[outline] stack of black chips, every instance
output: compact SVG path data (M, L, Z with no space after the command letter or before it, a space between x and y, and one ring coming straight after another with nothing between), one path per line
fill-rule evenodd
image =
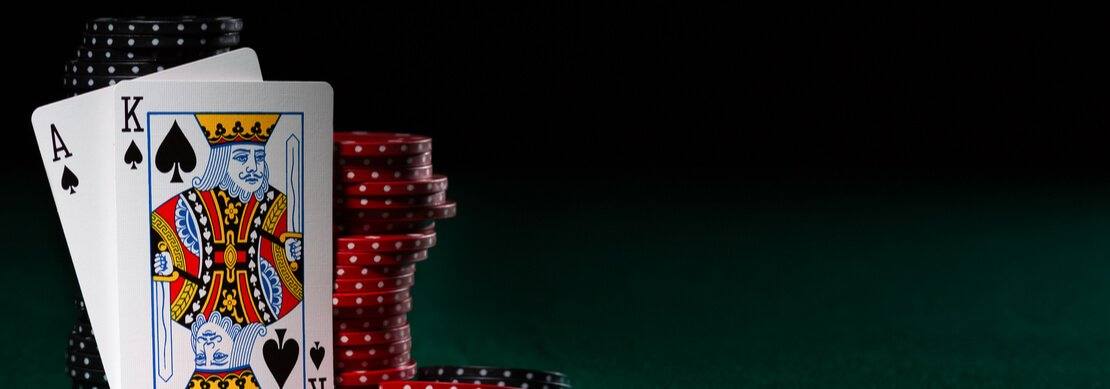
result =
M187 17L164 18L97 18L86 23L81 43L76 49L76 57L65 64L64 84L66 91L75 95L155 72L216 54L228 51L239 45L243 22L241 18L227 17Z
M86 23L81 45L76 48L76 57L65 64L64 87L67 95L76 95L217 54L229 51L239 45L243 22L239 17L203 17L185 16L161 18L97 18ZM70 334L66 354L66 373L71 379L75 389L100 389L109 388L84 300L79 297L75 301L78 318Z
M103 366L100 359L87 310L83 301L79 297L75 302L78 318L69 336L66 352L66 374L71 378L74 388L88 389L93 388L107 388L108 386Z

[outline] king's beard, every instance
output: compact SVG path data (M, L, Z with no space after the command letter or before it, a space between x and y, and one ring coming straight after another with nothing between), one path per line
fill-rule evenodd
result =
M250 199L250 197L253 193L257 201L261 201L266 193L269 189L269 185L264 176L261 180L261 183L257 189L252 191L241 186L235 181L231 179L230 174L225 174L225 179L220 183L219 187L225 191L230 196L237 199L243 203L247 203Z

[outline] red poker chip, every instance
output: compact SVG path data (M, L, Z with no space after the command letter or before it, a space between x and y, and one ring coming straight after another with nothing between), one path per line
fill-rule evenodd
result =
M450 200L440 205L415 207L400 209L374 210L359 210L355 212L348 212L337 216L338 222L343 224L350 230L362 229L362 223L403 222L434 220L453 218L457 213L457 204Z
M334 289L333 293L339 293L344 294L381 291L394 290L402 288L408 288L414 285L414 275L410 274L404 276L371 280L345 279L338 279L334 281Z
M435 205L439 205L447 202L446 192L440 192L428 195L398 196L385 196L365 197L357 196L341 198L337 198L337 208L341 210L384 209L391 209Z
M367 307L333 307L333 317L343 319L363 319L381 317L393 316L410 313L413 307L411 298L401 302L389 304Z
M452 383L448 382L422 381L386 381L378 384L378 389L514 389L514 387L491 384Z
M384 167L405 168L430 166L432 163L432 155L429 151L425 153L394 157L382 157L374 158L338 156L337 163L340 168L360 166L363 167Z
M424 260L428 258L427 250L421 250L417 251L406 252L384 253L354 252L341 251L337 252L335 262L336 264L349 265L399 265L416 263Z
M411 293L408 287L392 290L355 293L333 293L333 307L375 307L403 302L411 299Z
M433 175L426 179L409 180L371 181L359 183L342 184L338 186L337 193L341 192L351 196L400 196L409 195L432 194L445 191L448 186L448 181L446 176L440 175Z
M360 360L350 361L336 361L335 366L337 370L370 370L394 368L404 365L412 359L410 352L404 352L397 355L379 359Z
M405 265L389 265L379 266L375 265L361 266L335 265L335 280L341 280L347 279L352 280L371 280L386 279L413 274L415 270L415 265L411 264Z
M371 235L357 235L341 236L337 238L337 250L345 252L392 252L401 251L424 250L434 246L436 242L436 235L434 231L427 233L393 234Z
M402 314L400 315L376 318L358 319L334 319L334 327L336 331L353 330L369 331L380 330L397 327L408 324L407 315Z
M370 132L357 131L353 132L337 132L333 135L338 155L349 157L390 157L424 153L432 151L432 138L426 136L403 133Z
M358 221L348 220L335 220L336 234L340 235L363 234L389 234L412 233L423 233L432 232L433 228L419 228L416 223L425 222L432 222L435 220L397 220L393 225L393 229L382 230L382 223L376 222L370 222L366 223Z
M336 372L336 383L345 387L363 385L376 387L377 383L385 381L396 380L406 380L414 377L416 366L415 361L411 361L402 366L394 368L378 370L357 370Z
M345 347L384 344L411 338L409 325L405 325L400 327L378 331L357 331L345 330L336 332L335 343L336 347Z
M335 229L337 235L352 234L388 234L411 233L425 233L434 231L435 223L433 220L422 220L418 221L377 222L367 222L363 223L355 222L348 223L336 222ZM342 216L342 214L337 214L337 216Z
M362 346L356 346L346 347L336 346L336 360L348 361L369 360L377 360L387 358L411 351L412 345L412 338L405 338L392 342Z
M348 183L356 183L370 181L393 180L406 180L423 179L431 177L433 173L433 169L431 165L424 166L402 167L396 167L366 166L356 165L352 166L348 165L336 169L336 178L339 182Z

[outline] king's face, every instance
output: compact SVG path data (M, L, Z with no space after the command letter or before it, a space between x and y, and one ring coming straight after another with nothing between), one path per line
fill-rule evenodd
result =
M197 370L222 370L228 368L233 341L231 337L224 328L214 322L208 322L201 326L195 339L193 338L195 354L195 362Z
M228 173L232 181L244 191L249 193L257 191L265 182L267 179L266 153L264 144L244 144L233 145L228 166Z

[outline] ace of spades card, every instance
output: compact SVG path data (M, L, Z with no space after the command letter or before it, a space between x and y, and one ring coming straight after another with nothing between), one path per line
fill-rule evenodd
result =
M119 298L122 353L131 363L122 376L124 387L182 388L221 387L266 388L313 388L317 382L334 382L330 356L318 364L308 356L310 345L320 344L326 350L332 349L331 296L331 216L332 90L325 82L174 82L124 82L116 87L116 175L118 212L119 284L126 291Z
M106 376L112 387L120 387L118 372L122 364L119 352L118 303L116 242L114 161L116 134L113 110L115 106L113 88L107 87L40 107L33 112L31 121L67 243L98 345L98 351ZM164 70L141 78L164 80L261 81L262 77L256 53L250 49L240 49ZM135 160L137 166L143 161Z

